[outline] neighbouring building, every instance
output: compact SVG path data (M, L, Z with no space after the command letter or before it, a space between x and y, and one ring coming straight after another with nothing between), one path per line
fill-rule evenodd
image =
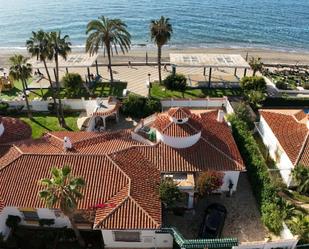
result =
M222 109L198 110L191 110L187 108L172 108L165 112L152 116L142 121L134 131L124 130L117 132L70 132L64 131L47 133L42 138L34 140L30 138L0 144L0 231L7 236L8 232L5 222L8 215L19 215L22 219L22 224L29 225L37 225L39 219L46 218L55 219L55 226L70 226L69 222L58 209L47 209L43 201L39 199L38 192L43 188L38 183L39 179L49 177L51 168L67 165L71 167L73 176L83 176L87 184L83 191L84 197L79 203L75 218L80 228L101 230L104 242L106 247L139 248L172 248L173 240L171 234L160 231L163 227L162 208L158 193L158 187L161 179L165 177L172 177L178 184L179 188L188 194L188 208L192 208L195 188L194 182L199 173L208 170L216 170L224 173L224 183L219 191L236 191L239 173L246 170L228 125L224 119L224 113Z
M293 169L299 165L309 166L309 126L308 115L304 109L263 109L259 111L260 115L260 120L256 127L263 141L269 152L270 157L275 161L282 177L284 181L288 186L293 185L292 177L291 173Z

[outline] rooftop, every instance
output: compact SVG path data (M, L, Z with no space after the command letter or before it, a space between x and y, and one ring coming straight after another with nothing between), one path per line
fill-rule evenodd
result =
M264 109L259 111L261 115L265 120L277 138L280 144L283 149L287 154L291 161L295 165L302 164L309 167L309 129L307 125L308 121L308 115L301 109L291 109L287 110L283 109Z

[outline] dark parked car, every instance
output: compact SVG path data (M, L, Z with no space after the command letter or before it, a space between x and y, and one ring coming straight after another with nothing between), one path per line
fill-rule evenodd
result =
M205 211L205 215L199 232L199 238L210 238L208 239L215 238L219 238L221 235L222 230L224 225L225 217L226 219L227 212L226 208L222 205L218 203L213 203L208 206Z

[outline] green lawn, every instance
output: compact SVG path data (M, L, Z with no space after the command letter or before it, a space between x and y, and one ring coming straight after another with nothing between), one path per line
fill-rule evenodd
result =
M240 96L242 93L241 89L223 89L219 88L215 89L211 88L211 89L206 88L198 89L189 89L189 88L183 93L179 91L175 91L167 90L164 86L157 84L153 84L151 90L151 96L155 98L161 99L168 98L204 98L208 96L211 97L233 96Z
M123 82L114 82L112 85L108 82L102 82L104 83L99 83L92 89L93 93L91 97L104 97L113 96L122 97L123 91L127 87L127 83ZM14 82L14 87L12 90L3 92L1 93L0 98L6 100L12 100L18 95L22 93L22 86L21 82L16 81L18 82ZM71 96L70 93L66 89L62 88L60 92L61 98L79 98L83 97L87 99L90 95L85 88L81 88L76 96ZM43 93L43 99L47 99L47 98L52 96L52 93L50 89L38 89L32 91L29 95L29 100L33 100L36 97L42 97Z
M60 127L56 115L48 114L37 113L33 113L33 120L31 120L27 117L25 115L19 116L18 117L22 120L24 121L31 126L32 130L32 137L34 138L38 138L42 136L44 132L66 130L66 129ZM68 128L67 130L78 131L77 124L77 119L79 115L79 113L75 113L77 114L73 114L65 115L65 118Z

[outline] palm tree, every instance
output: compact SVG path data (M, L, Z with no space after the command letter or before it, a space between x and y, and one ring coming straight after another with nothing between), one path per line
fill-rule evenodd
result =
M253 71L253 76L257 75L256 74L256 72L261 72L263 68L263 63L260 57L251 57L249 61L249 64Z
M32 32L32 37L28 40L26 42L27 49L29 53L30 53L32 57L35 57L42 62L43 62L50 85L54 104L59 123L61 126L61 121L59 115L59 110L58 110L55 96L54 89L49 71L46 62L50 56L51 51L48 40L48 35L42 30L37 31L39 32Z
M25 98L26 105L28 116L32 120L32 116L28 99L26 92L27 84L27 80L31 77L32 69L32 65L29 63L27 63L28 59L23 56L18 54L15 55L9 58L10 63L11 65L9 74L12 79L15 80L21 81L23 89L23 93Z
M150 26L151 40L155 42L158 48L158 66L159 80L160 84L162 82L161 69L161 61L162 49L163 45L167 44L167 43L171 38L173 31L171 23L169 21L170 19L163 16L158 20L152 20Z
M62 127L66 127L63 111L60 94L59 72L59 56L65 59L66 61L69 52L71 52L71 43L68 41L69 37L68 35L61 37L61 33L60 31L58 32L52 32L48 33L47 37L50 50L49 57L47 58L51 60L54 59L55 61L55 68L56 66L55 75L55 79L57 87L57 94L60 117L60 122Z
M69 166L65 166L62 168L52 168L51 170L52 178L45 178L40 180L40 184L44 185L45 189L40 191L39 194L40 198L45 202L48 208L59 207L63 214L68 217L71 223L72 228L80 245L84 247L85 243L80 233L74 220L74 213L77 209L77 201L83 198L81 190L85 185L84 179L80 177L73 177L71 174L71 169Z
M111 82L113 82L113 74L111 65L111 58L113 54L114 49L117 55L119 48L122 52L124 54L129 51L131 44L131 35L127 30L127 26L122 20L118 19L110 19L104 16L100 16L97 20L93 20L88 23L86 33L88 36L86 42L86 52L88 52L92 55L99 52L98 51L101 46L104 50L104 56L106 51L108 58L108 70L109 68Z

